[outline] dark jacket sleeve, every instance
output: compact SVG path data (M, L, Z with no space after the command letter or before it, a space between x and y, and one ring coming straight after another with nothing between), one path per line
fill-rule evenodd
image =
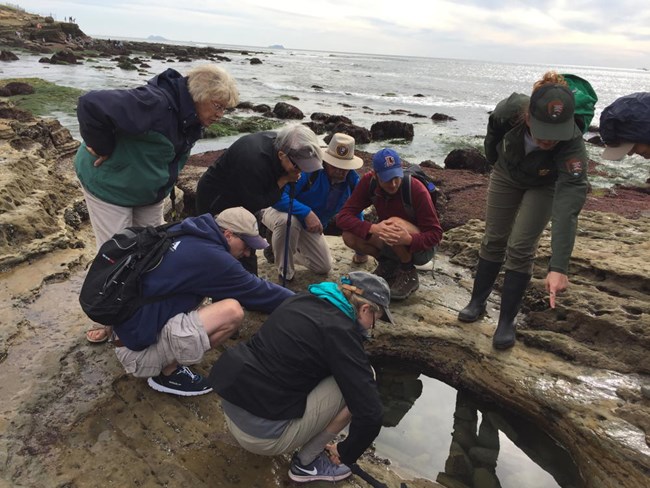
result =
M306 191L306 187L309 183L311 173L302 173L299 179L295 184L293 191L294 200L292 204L292 215L297 217L303 223L308 214L312 211L311 207L301 201L301 197L304 197L303 191ZM272 207L281 212L288 213L290 204L292 190L291 185L285 185L280 198ZM324 170L319 170L320 172L324 172ZM321 177L322 173L318 175Z
M552 229L551 244L552 254L549 264L549 270L567 274L571 254L574 246L577 229L578 216L586 200L588 186L587 177L588 160L582 135L572 140L566 142L556 156L556 162L558 170L558 178L556 182L552 211Z
M80 133L87 146L91 147L96 153L102 156L107 156L112 153L116 143L116 134L120 132L133 135L145 133L151 127L154 122L152 118L156 113L155 107L164 101L155 92L148 87L141 87L129 90L110 90L92 91L79 98L77 112Z
M217 205L221 210L229 207L241 205L253 213L273 205L281 198L282 190L277 186L277 181L284 172L273 145L274 138L272 133L255 133L240 138L220 157L216 164L224 171L219 171L219 177L225 180L217 183L217 193L221 195L225 203Z
M495 164L498 158L498 146L504 138L505 134L521 121L521 117L524 110L529 101L529 97L521 94L514 93L509 97L499 102L489 117L487 132L484 141L485 154L488 161L491 165Z
M348 434L345 440L339 443L337 447L341 460L345 464L350 464L355 462L371 444L379 433L383 418L383 409L371 366L360 337L356 330L349 328L332 327L327 330L325 349L329 351L328 356L332 373L343 395L346 405L350 411L352 416Z

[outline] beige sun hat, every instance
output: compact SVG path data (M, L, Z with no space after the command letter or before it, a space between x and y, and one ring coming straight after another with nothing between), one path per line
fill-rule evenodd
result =
M323 149L323 155L322 160L337 168L345 170L354 170L360 168L363 164L363 160L354 155L355 147L355 139L347 134L341 133L335 133L332 137L327 147Z

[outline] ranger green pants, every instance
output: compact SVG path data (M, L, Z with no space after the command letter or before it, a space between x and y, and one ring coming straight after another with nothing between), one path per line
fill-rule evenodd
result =
M534 259L540 237L550 220L554 194L555 184L536 187L522 186L510 178L505 171L495 167L491 174L488 190L485 233L479 253L480 257L488 261L501 263L505 260L504 269L528 274L532 274Z

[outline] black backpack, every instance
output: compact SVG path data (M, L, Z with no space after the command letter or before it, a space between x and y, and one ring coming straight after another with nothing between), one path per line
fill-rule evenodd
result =
M420 166L416 165L412 165L403 169L403 179L401 187L401 197L406 211L412 218L415 214L412 204L411 193L411 178L417 178L425 187L427 189L435 209L438 196L438 191L432 179L424 172ZM372 177L370 184L370 192L371 200L374 205L376 196L375 192L377 185L377 181L375 177Z
M155 227L129 227L116 234L101 246L88 271L80 292L79 301L83 310L91 320L104 325L117 325L129 319L142 305L165 299L173 294L143 298L142 293L142 275L150 271L160 264L165 254L173 244L174 238L185 233L181 231L169 232L169 228L179 222L175 222Z

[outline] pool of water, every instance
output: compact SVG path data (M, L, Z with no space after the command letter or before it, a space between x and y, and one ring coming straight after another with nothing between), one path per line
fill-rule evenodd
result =
M565 449L532 423L507 411L480 401L470 394L456 389L407 367L376 366L377 376L385 411L383 428L375 443L377 456L391 459L393 469L407 478L417 477L430 479L450 488L486 488L491 487L514 488L583 488L584 484L570 455Z

